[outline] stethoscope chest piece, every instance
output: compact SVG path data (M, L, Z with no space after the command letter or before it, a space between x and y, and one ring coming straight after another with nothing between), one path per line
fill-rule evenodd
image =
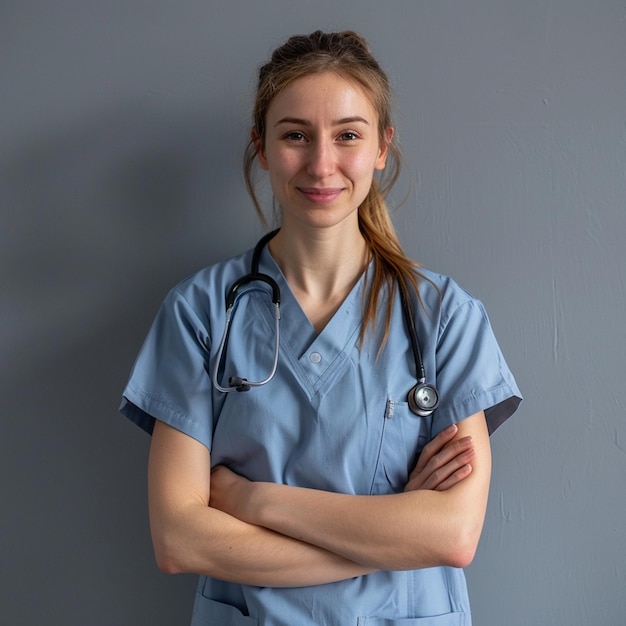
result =
M408 398L409 407L411 411L420 417L429 417L439 404L439 396L437 391L434 386L424 382L420 382L412 388L409 393Z

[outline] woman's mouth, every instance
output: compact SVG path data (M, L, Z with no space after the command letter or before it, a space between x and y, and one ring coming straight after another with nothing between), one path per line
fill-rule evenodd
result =
M344 190L341 188L310 188L298 187L299 190L309 201L320 204L328 204L334 202Z

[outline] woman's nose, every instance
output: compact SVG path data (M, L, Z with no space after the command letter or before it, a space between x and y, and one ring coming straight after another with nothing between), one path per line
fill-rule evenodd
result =
M307 171L310 175L320 179L325 178L333 173L336 165L334 152L331 142L319 140L313 143L310 148L308 156Z

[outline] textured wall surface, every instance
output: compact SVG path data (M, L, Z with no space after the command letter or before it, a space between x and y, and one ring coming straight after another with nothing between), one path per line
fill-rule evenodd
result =
M332 1L94 1L4 2L0 11L0 347L1 423L0 622L14 626L133 626L187 624L195 579L159 574L151 553L146 511L145 468L149 439L115 412L133 359L164 294L176 281L202 266L249 247L261 232L243 188L239 166L246 137L254 70L287 35L317 29L352 28L363 32L397 89L397 124L407 163L397 200L416 182L394 217L408 252L427 266L451 275L485 303L503 349L526 398L516 416L493 436L494 474L486 526L477 557L467 572L476 625L545 626L622 625L626 614L626 434L625 413L626 207L626 2L614 0Z

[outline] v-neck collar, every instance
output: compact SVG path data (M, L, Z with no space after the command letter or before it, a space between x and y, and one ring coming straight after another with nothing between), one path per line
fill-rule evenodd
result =
M309 382L313 390L319 389L332 376L356 343L361 326L363 293L367 272L363 274L320 333L317 333L298 302L281 270L266 247L262 252L260 260L260 271L273 277L279 285L281 292L281 352L283 357L287 357L291 362Z

